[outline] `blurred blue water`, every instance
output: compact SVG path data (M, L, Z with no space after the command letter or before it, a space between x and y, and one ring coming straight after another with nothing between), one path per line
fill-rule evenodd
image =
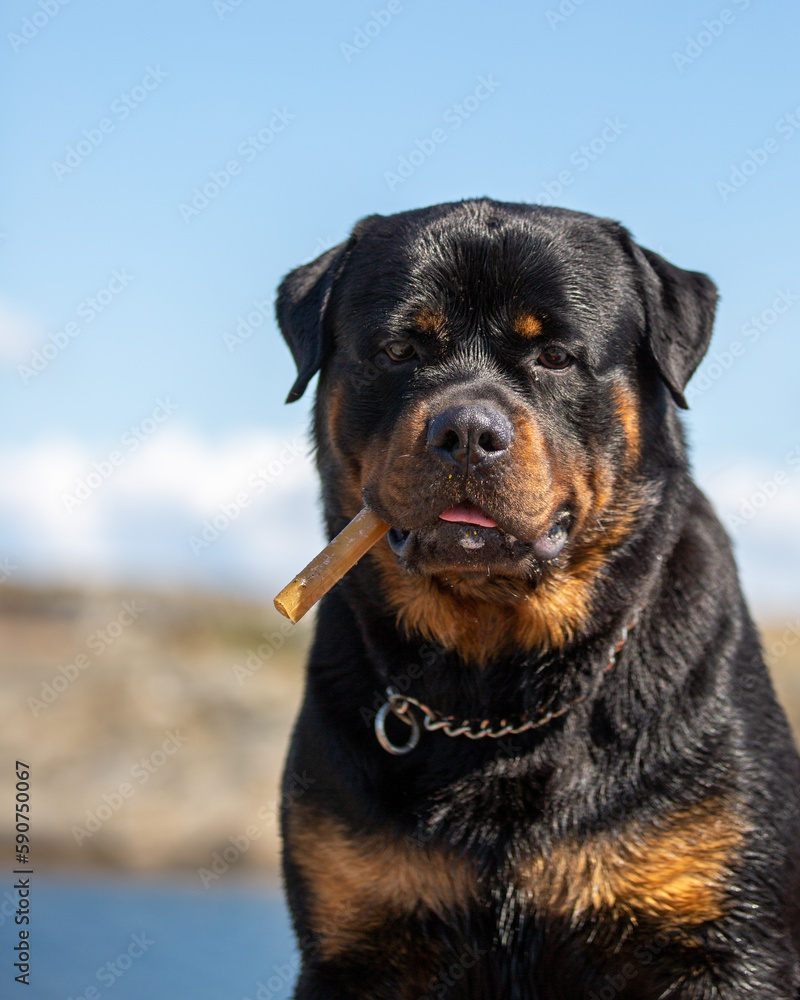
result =
M37 876L31 892L31 961L33 972L30 991L14 982L10 958L7 970L0 969L0 995L25 995L37 1000L197 1000L279 1000L290 996L296 973L296 954L288 916L279 890L262 886L213 886L207 890L178 881L134 881ZM16 936L9 920L0 930L4 954L8 955Z

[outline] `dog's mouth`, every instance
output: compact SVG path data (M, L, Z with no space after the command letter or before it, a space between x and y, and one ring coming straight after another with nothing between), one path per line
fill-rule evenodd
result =
M568 509L562 507L551 518L545 530L526 539L520 538L497 523L490 513L467 499L439 513L435 522L418 529L391 528L387 536L390 547L404 568L412 572L422 573L461 572L498 573L528 577L536 563L539 570L559 556L567 543L573 519Z

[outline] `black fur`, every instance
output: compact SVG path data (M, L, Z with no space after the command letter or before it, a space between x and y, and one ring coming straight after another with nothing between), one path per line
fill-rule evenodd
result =
M481 663L398 623L394 591L374 549L321 601L306 690L289 755L284 792L285 881L303 957L296 998L494 998L506 1000L795 999L800 993L800 764L783 713L776 703L724 530L691 478L676 407L710 340L716 291L707 276L682 270L640 247L618 223L568 211L479 200L362 220L348 242L288 275L279 289L278 318L299 369L291 401L320 369L314 430L328 531L333 535L354 515L347 476L379 446L398 451L384 479L364 473L362 497L395 528L397 579L435 579L442 589L468 581L470 594L501 580L536 597L553 580L568 581L581 551L602 551L602 567L592 583L589 610L561 644L504 650ZM703 816L704 803L728 803L720 816L741 831L740 842L721 863L720 914L701 920L702 908L665 877L674 919L636 893L618 910L601 903L571 913L519 888L520 866L540 851L546 868L562 847L640 838L669 857L657 834L685 815ZM317 913L321 891L293 847L293 814L332 818L354 845L399 844L401 859L431 849L473 867L478 896L442 912L425 905L363 919L360 890L342 919L352 931L347 947L327 956ZM539 483L536 452L522 471L504 460L489 469L458 466L458 484L423 443L397 440L398 428L415 407L459 406L477 398L516 420L518 433L535 426L557 466L574 471L550 477L565 499L520 510L517 496L553 499ZM380 748L371 725L390 682L443 713L469 719L532 719L546 706L575 705L550 723L515 736L474 741L423 730L417 749L401 757ZM614 498L634 514L609 513L598 529L568 485L607 468L614 473ZM483 529L478 554L463 547L463 530L437 516L464 499L492 515L501 528ZM632 460L621 431L619 394L634 398L640 441ZM567 544L550 562L536 554L552 524L567 531ZM547 367L542 345L566 349L575 361L563 372ZM543 331L527 338L510 332L519 313L536 315ZM608 652L636 613L638 621L607 674ZM412 343L414 358L388 360L385 345ZM426 332L413 317L432 313L444 328ZM402 743L408 728L390 717L389 736ZM625 528L612 544L603 538L615 516ZM335 395L337 420L332 428L327 407ZM698 859L708 830L697 829Z

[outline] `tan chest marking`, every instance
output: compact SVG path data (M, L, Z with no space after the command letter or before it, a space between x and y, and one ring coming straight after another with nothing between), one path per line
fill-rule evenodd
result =
M442 917L464 908L478 896L476 875L470 864L428 845L419 845L384 834L354 834L331 817L312 809L295 807L288 826L287 850L308 884L312 928L318 939L322 958L331 958L358 947L368 946L369 935L391 918L432 913Z
M746 828L739 812L723 799L712 799L665 817L656 827L623 829L617 836L610 833L554 844L549 850L536 854L519 871L519 886L536 909L550 915L573 920L604 912L631 919L651 918L668 927L685 927L718 919L725 913L727 884L731 869L743 844Z

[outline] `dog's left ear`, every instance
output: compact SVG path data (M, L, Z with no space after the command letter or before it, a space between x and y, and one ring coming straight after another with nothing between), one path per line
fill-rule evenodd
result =
M311 378L320 369L330 338L326 322L326 315L333 288L343 269L355 239L351 239L325 252L313 261L290 272L280 284L276 303L276 316L281 331L292 353L298 372L297 378L286 399L287 403L294 402L302 396Z
M707 350L711 337L717 298L717 287L704 273L682 270L655 253L633 243L633 251L642 275L647 316L647 336L650 350L659 370L677 405L684 409L689 409L683 391Z

